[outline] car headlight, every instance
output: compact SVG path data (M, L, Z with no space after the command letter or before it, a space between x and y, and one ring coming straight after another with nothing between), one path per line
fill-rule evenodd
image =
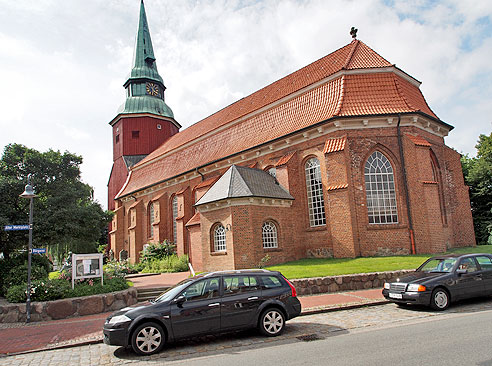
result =
M409 292L422 292L426 291L426 287L422 285L418 284L409 284L407 290Z
M386 282L384 284L384 289L390 289L390 283Z
M118 315L120 316L115 316L110 319L109 324L115 324L122 323L126 322L131 321L131 318L130 318L125 315Z

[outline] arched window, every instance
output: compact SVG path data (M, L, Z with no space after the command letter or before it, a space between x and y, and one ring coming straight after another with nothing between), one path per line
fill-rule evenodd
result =
M380 152L376 150L368 159L365 164L364 173L365 178L366 194L369 224L393 224L398 222L395 187L393 169L388 159Z
M175 196L172 201L172 215L173 235L173 239L175 245L177 242L177 225L176 221L178 214L178 201L177 196Z
M226 250L226 232L224 226L221 224L217 224L213 229L213 248L214 252L225 252Z
M262 229L262 234L263 248L266 249L274 248L278 248L277 232L277 228L275 224L272 222L268 221L263 224Z
M305 165L306 183L308 203L308 209L310 224L311 227L322 226L326 224L325 211L323 192L323 187L321 177L321 173L319 160L315 158L310 158Z
M149 205L148 213L149 221L149 237L152 238L154 237L154 228L153 224L155 223L155 217L154 204L152 201Z

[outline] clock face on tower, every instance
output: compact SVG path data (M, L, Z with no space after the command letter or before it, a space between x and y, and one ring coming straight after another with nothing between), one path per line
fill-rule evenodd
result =
M159 85L153 83L147 82L146 85L146 92L148 95L155 96L159 96L160 94Z

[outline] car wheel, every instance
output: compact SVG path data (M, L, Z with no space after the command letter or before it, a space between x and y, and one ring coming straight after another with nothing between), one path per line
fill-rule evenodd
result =
M148 322L140 325L135 330L132 335L131 344L133 349L137 354L142 355L150 355L156 353L160 351L164 345L165 341L165 334L161 326L157 324L152 322Z
M281 334L284 328L285 324L285 318L283 314L280 310L274 308L270 308L263 312L260 317L259 326L260 331L263 335L270 336L276 336Z
M436 310L442 311L448 308L450 304L450 298L448 292L442 288L436 288L432 293L430 307Z

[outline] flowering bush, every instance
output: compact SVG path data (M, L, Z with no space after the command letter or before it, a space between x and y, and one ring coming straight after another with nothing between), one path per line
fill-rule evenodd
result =
M138 273L138 271L133 264L132 266L128 261L109 261L104 267L104 271L105 273L114 277L123 277L128 274Z

